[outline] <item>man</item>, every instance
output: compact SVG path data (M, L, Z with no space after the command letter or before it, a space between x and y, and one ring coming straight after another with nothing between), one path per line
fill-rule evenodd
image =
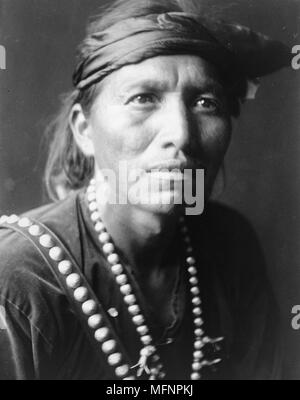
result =
M209 196L231 139L231 119L239 114L240 101L246 97L257 78L290 64L290 52L284 45L244 28L185 12L173 3L122 1L93 22L80 49L79 60L74 75L74 90L67 99L55 126L55 135L47 166L46 178L50 191L57 199L62 193L65 199L28 213L22 218L14 216L1 218L5 228L1 236L1 306L3 323L1 356L7 365L6 377L19 379L275 379L281 377L281 358L276 321L276 305L265 272L262 256L254 234L243 218L233 211L209 202ZM184 218L185 204L175 203L186 169L204 169L206 202L204 214ZM112 200L113 186L105 178L105 170L113 171L120 183L120 162L125 162L130 171L143 170L143 174L119 189L128 200L124 205ZM150 188L150 201L144 202L144 189L153 180L160 184ZM134 203L128 195L130 190L138 194ZM198 182L192 179L192 187Z

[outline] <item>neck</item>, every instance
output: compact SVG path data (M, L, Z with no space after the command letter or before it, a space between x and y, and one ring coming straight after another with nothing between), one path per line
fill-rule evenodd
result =
M132 268L143 274L147 274L156 269L168 268L167 258L170 262L170 257L175 254L172 250L177 230L178 215L174 214L166 216L129 205L117 205L107 204L104 206L98 205L101 217L108 231L112 237L118 249L128 262Z

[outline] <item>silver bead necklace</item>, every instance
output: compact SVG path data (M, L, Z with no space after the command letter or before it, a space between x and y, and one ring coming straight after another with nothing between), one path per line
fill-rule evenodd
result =
M145 373L148 375L150 380L163 379L166 375L157 350L150 332L136 298L133 292L133 288L129 282L124 268L121 263L111 238L104 225L99 212L96 197L96 180L92 179L87 189L87 197L89 205L90 215L92 221L100 243L102 250L106 257L124 300L133 323L140 338L142 346L138 363L130 368L137 368L136 376L138 377ZM193 362L192 362L190 380L201 380L201 370L204 366L208 366L221 362L220 358L209 360L204 359L203 347L208 343L215 343L224 339L220 337L213 339L205 336L202 327L203 323L200 294L200 290L198 284L196 261L193 255L193 250L187 228L183 217L180 218L180 227L186 246L186 265L189 276L189 280L191 297L194 331Z

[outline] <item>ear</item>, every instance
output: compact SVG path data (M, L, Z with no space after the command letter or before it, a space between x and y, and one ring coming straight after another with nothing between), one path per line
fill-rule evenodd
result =
M81 105L77 102L72 108L69 118L69 124L73 134L75 140L78 146L85 155L89 157L94 155L94 144L92 138L92 130L89 122L82 109Z

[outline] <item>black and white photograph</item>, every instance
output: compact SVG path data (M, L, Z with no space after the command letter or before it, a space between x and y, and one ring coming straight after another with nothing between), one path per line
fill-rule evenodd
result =
M107 385L107 395L130 394L137 398L142 391L137 382L118 386L119 381L158 381L149 387L148 394L193 394L193 382L178 386L175 381L228 380L300 380L300 0L0 0L0 380L84 380L117 381Z

